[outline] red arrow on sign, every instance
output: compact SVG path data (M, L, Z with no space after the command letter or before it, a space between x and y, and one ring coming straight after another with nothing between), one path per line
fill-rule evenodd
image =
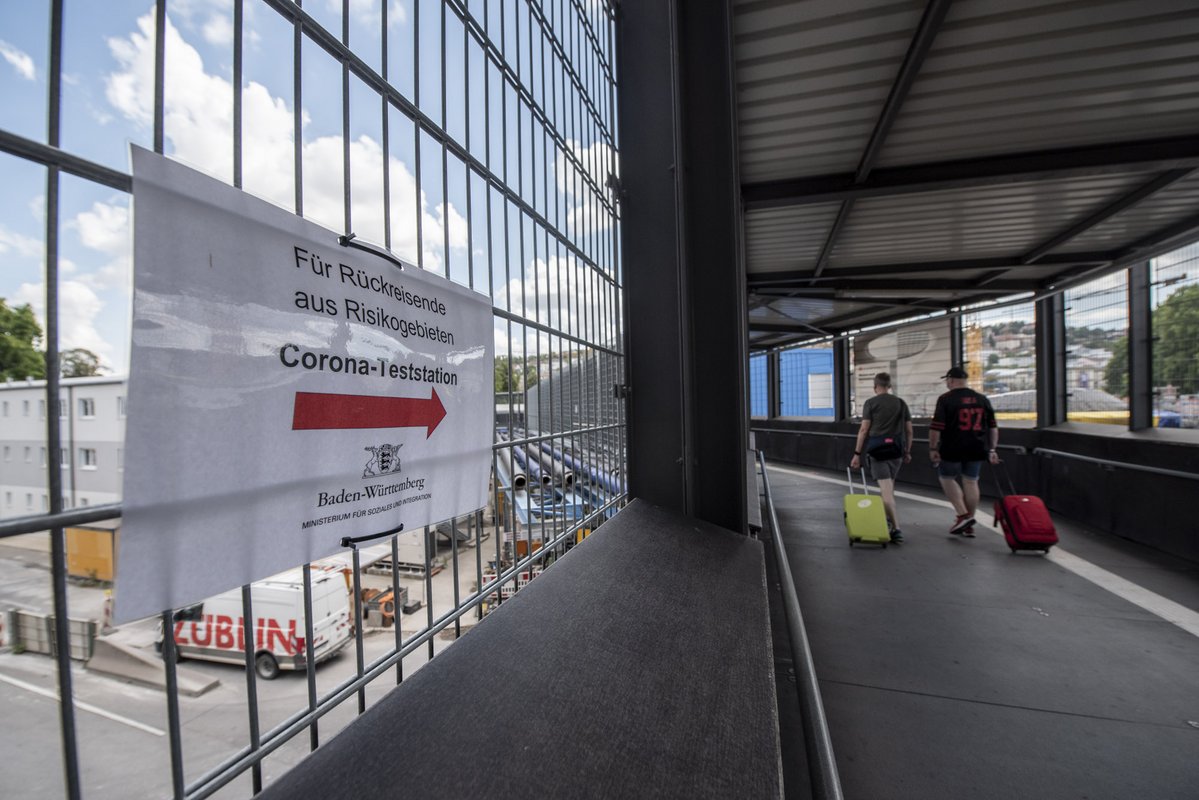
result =
M359 429L374 428L427 427L427 439L447 414L435 390L431 389L430 399L301 392L295 394L292 430Z

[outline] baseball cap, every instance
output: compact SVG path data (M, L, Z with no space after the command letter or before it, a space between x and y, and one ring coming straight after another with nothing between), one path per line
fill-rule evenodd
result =
M941 376L942 379L951 378L960 379L964 379L968 377L967 373L961 366L954 366L949 369L945 375Z

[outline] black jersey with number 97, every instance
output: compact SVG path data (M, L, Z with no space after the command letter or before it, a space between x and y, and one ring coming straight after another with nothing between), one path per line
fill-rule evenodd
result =
M940 448L941 459L948 461L981 461L986 459L988 450L988 431L997 426L992 406L986 396L969 388L957 388L942 394L938 399L930 429L941 431Z

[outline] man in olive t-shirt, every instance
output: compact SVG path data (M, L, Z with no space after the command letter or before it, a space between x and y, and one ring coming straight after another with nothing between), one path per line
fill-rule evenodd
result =
M899 543L903 541L895 503L894 483L902 464L911 462L910 452L913 436L912 416L905 401L889 392L892 381L888 372L877 373L874 379L874 395L865 401L862 412L862 421L857 437L851 469L859 469L864 452L870 459L871 473L879 486L891 531L891 542Z

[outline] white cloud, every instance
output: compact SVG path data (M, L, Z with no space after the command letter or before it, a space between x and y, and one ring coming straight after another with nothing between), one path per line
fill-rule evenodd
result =
M576 174L581 170L560 151L556 157L556 181L559 192L572 200L567 220L567 230L579 236L592 235L610 229L612 221L607 211L592 191L590 186ZM577 161L585 175L608 197L608 175L619 176L618 163L612 150L607 144L601 142L585 147L571 139L568 143L572 155ZM576 188L583 193L582 198L575 195Z
M124 205L114 205L96 202L89 211L82 212L67 225L78 230L81 242L88 247L113 256L127 255L129 251L129 208Z
M232 179L232 121L231 110L232 83L221 77L208 74L198 51L186 42L168 17L166 28L166 68L172 83L165 99L166 131L173 157L226 181ZM266 86L250 81L243 90L243 185L248 191L289 209L294 204L294 123L292 111L283 99L272 96ZM107 77L109 101L130 119L147 124L152 118L153 74L153 14L138 19L138 29L126 38L109 40L109 47L122 69ZM320 136L303 143L305 216L338 231L343 223L342 137ZM381 144L367 135L350 142L353 193L351 214L356 235L379 244L384 240L383 199L383 157ZM400 159L389 159L391 219L398 221L392 231L392 251L411 260L418 253L415 226L399 223L416 219L414 176ZM443 269L442 227L448 220L451 248L466 248L468 226L462 214L452 206L431 208L422 195L420 203L425 244L424 265L431 269Z
M535 259L525 277L517 276L497 292L496 305L548 325L586 340L608 345L613 343L603 341L604 333L597 325L607 316L602 297L586 291L588 268L575 258L554 257L549 260ZM525 355L526 345L529 353L549 352L552 346L561 347L562 343L548 334L529 328L523 335L519 324L513 322L512 355ZM506 321L496 319L496 354L505 354L509 345Z
M96 202L90 210L79 213L75 218L67 223L67 227L76 231L83 246L111 257L109 262L98 269L80 276L78 280L94 290L119 289L128 289L129 285L131 258L130 223L129 207L123 203L118 205Z
M0 254L6 255L10 254L33 259L42 259L44 251L42 240L26 236L12 231L0 224Z
M58 302L59 312L59 351L77 348L85 348L100 356L102 362L110 365L113 361L113 347L100 335L95 326L96 319L104 304L91 288L76 280L60 281ZM18 289L13 300L19 305L27 303L32 307L40 325L45 329L45 287L43 283L24 283Z
M232 20L227 17L213 14L203 25L202 32L205 40L214 45L228 46L233 43L234 33Z
M12 66L19 76L32 82L36 77L35 67L32 57L18 48L0 39L0 55Z
M407 25L408 21L407 14L404 6L397 0L391 0L388 7L388 22L389 26Z
M377 26L381 20L381 0L349 0L349 7L350 15L366 26ZM388 27L405 24L407 20L406 12L399 0L388 0ZM326 0L327 7L331 12L340 14L342 6L341 0Z

